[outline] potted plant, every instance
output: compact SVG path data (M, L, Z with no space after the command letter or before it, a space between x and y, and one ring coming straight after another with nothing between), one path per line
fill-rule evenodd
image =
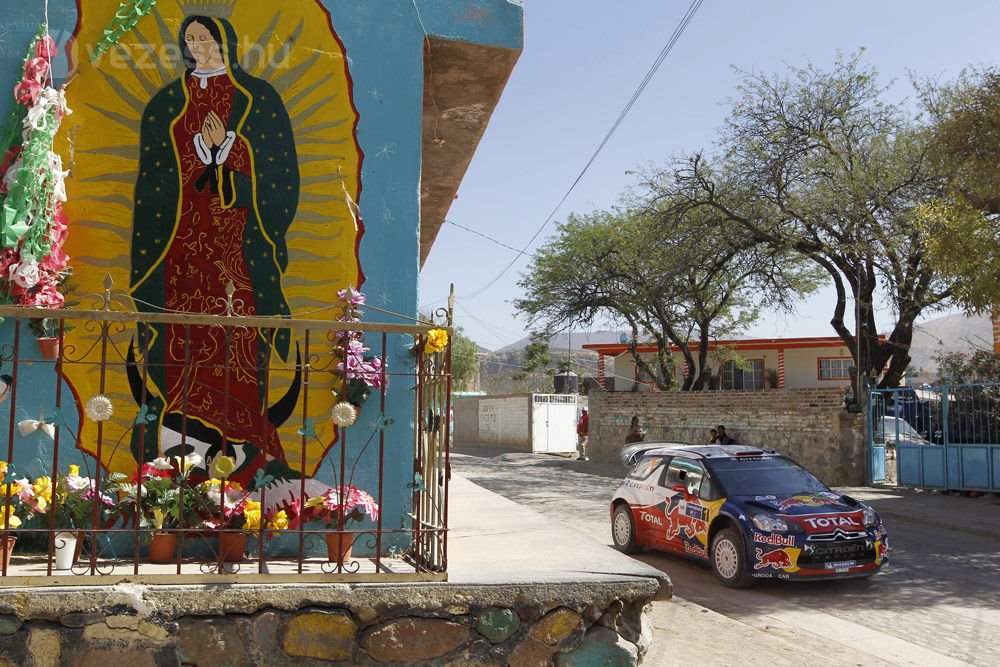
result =
M264 514L260 503L250 497L260 488L256 485L250 489L245 489L239 483L228 481L237 464L232 457L220 456L213 461L212 471L215 476L199 485L198 490L207 497L213 508L211 514L204 521L205 526L219 531L219 556L222 561L237 561L242 559L246 549L249 533L259 532L263 528L269 531L269 537L276 531L287 529L289 522L285 510L273 510ZM267 482L267 477L261 479L261 485Z
M0 532L0 556L3 560L4 571L8 570L12 553L17 540L15 536L8 532L21 526L22 520L16 514L22 507L18 493L18 487L14 484L5 482L9 467L7 462L0 460L0 481L4 481L0 495Z
M378 519L379 506L370 494L352 485L347 484L328 488L321 494L307 499L297 510L297 515L292 524L314 522L321 523L327 531L326 536L329 560L342 565L350 556L354 535L348 528L362 521L366 516L373 521Z
M56 335L56 325L55 320L48 318L32 318L29 323L29 327L34 334L38 345L41 356L46 359L54 359L58 358L60 351L59 339Z
M204 492L190 481L191 471L201 465L202 460L199 454L190 454L183 457L160 457L144 465L134 473L130 483L119 485L122 496L119 506L128 523L133 521L141 528L152 530L149 548L149 560L154 563L170 563L176 558L178 540L183 530L201 528L204 524L203 517L209 514L214 508Z

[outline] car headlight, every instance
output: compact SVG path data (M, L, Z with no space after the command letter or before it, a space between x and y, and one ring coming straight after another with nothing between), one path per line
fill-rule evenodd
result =
M866 528L872 528L877 527L879 520L878 516L874 510L867 506L863 506L863 521Z
M761 513L754 516L752 520L755 527L761 531L770 532L789 532L788 524L782 519L770 514Z

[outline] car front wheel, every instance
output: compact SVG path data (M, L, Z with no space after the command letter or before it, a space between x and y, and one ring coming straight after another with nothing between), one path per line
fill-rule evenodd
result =
M746 554L742 537L737 529L730 527L719 531L712 542L711 551L711 558L713 571L723 585L733 588L743 588L753 584L753 579L747 569Z
M625 553L635 553L638 549L636 541L636 535L634 518L631 509L628 505L623 503L618 505L615 509L612 520L612 535L614 544L617 549Z

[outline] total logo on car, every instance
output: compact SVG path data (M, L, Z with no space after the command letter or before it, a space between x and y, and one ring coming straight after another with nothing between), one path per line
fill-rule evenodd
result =
M884 523L872 508L848 496L834 492L798 464L774 451L737 446L700 446L671 443L642 443L622 453L631 470L613 497L611 506L612 534L615 546L626 553L648 547L709 562L723 585L736 588L748 586L759 578L816 579L872 576L888 563L889 547Z

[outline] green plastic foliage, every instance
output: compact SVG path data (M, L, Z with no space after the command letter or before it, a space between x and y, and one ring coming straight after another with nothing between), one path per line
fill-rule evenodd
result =
M98 59L116 44L129 32L133 29L140 19L152 11L156 4L157 0L122 0L114 19L104 31L104 37L96 44L91 57L92 62Z

